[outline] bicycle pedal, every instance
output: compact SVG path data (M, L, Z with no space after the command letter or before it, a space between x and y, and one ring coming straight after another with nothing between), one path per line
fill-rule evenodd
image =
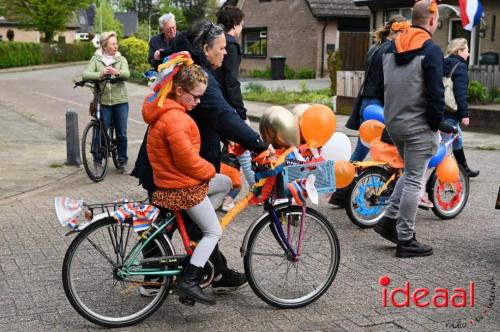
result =
M195 303L194 299L193 299L189 297L179 297L179 302L185 305L190 306L194 306L195 304Z

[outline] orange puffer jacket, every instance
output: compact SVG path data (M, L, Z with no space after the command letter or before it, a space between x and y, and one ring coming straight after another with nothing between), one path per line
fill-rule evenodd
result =
M162 189L174 189L190 187L209 180L215 176L215 167L199 155L201 140L198 128L183 106L167 98L161 108L157 106L155 102L150 103L147 96L143 105L142 114L145 122L150 125L147 141L147 153L153 170L155 186Z

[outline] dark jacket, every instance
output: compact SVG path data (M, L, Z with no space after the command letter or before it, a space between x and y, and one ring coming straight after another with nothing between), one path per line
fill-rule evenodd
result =
M158 67L162 62L162 60L156 60L154 59L154 55L155 51L161 49L166 50L170 48L173 44L173 41L176 39L169 41L165 38L165 37L163 33L159 33L161 34L156 35L151 38L149 42L148 63L157 71ZM180 32L177 32L176 36L178 36Z
M238 113L240 117L244 120L247 118L246 114L248 110L245 109L242 96L240 83L238 79L242 54L242 50L235 37L229 34L226 34L226 49L227 53L225 56L221 67L215 71L215 77L221 86L222 92L226 100Z
M384 83L382 60L383 54L387 53L391 46L390 40L385 39L379 44L373 45L369 50L367 56L367 61L365 65L365 77L362 88L354 105L350 116L346 124L347 128L355 130L358 130L361 124L361 118L360 109L363 98L376 98L380 95L383 95Z
M444 118L452 118L460 122L462 118L469 118L467 101L468 87L468 62L460 56L454 54L444 59L443 76L449 76L454 66L458 64L451 78L453 82L453 90L457 106L457 113L444 112Z
M432 41L430 32L418 26L412 26L408 31L401 34L391 43L391 48L383 57L384 93L377 96L384 104L384 116L389 132L404 134L415 133L428 129L436 132L443 117L444 99L444 88L442 80L443 66L443 54L440 48Z
M215 78L213 69L210 66L203 52L193 48L187 37L187 33L181 33L176 38L173 47L170 49L174 52L185 50L189 51L195 63L199 64L208 74L208 84L205 92L199 103L189 114L192 116L199 128L201 137L201 146L200 155L213 164L216 168L218 173L220 169L221 153L221 140L226 139L237 143L247 149L258 152L265 150L268 146L261 139L259 135L246 124L224 98L220 85Z

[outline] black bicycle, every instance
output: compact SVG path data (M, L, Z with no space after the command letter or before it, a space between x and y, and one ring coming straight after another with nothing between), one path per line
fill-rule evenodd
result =
M102 94L106 85L115 83L117 79L108 78L101 80L84 80L76 82L74 88L87 86L92 89L93 94L93 98L89 108L89 112L92 117L91 121L87 125L84 130L82 140L82 161L86 172L90 179L95 182L99 182L103 180L107 172L108 164L108 157L111 156L115 167L119 169L119 163L117 159L117 141L114 124L110 124L107 131L104 129L104 125L100 111L101 107L100 103ZM99 84L104 82L102 88Z

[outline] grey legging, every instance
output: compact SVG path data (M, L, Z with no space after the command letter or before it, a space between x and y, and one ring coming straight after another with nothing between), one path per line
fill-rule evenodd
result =
M208 196L202 202L185 211L202 232L203 236L197 245L189 262L198 267L204 267L222 234L222 232L218 218L215 211L222 203L224 198L231 188L232 184L230 178L221 174L217 174L211 180L209 184Z

